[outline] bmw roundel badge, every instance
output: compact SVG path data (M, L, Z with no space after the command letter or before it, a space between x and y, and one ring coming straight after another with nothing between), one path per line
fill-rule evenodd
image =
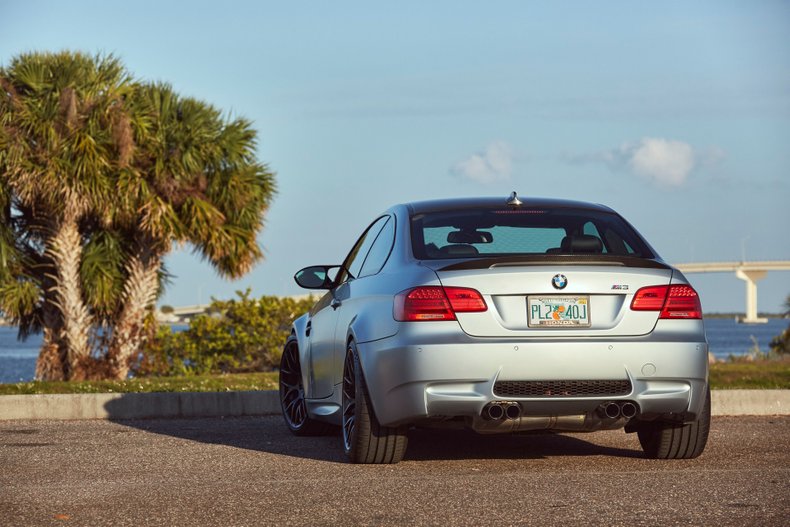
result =
M552 284L555 289L563 289L566 287L568 282L566 277L562 274L556 274L552 279Z

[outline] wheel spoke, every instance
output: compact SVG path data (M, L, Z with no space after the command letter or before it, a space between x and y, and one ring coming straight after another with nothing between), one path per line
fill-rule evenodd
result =
M292 390L297 390L298 392L299 387L299 383L290 383L285 381L281 381L281 386L290 392Z
M349 349L345 359L342 390L342 425L344 445L347 451L351 449L351 443L355 428L356 394L355 368L353 351Z
M283 352L280 371L280 386L281 402L286 420L288 421L293 428L299 428L306 420L307 416L306 409L306 404L303 395L303 389L301 375L301 370L298 358L298 347L294 344L289 344Z

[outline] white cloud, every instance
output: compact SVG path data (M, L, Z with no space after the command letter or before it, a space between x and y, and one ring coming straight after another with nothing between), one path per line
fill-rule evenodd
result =
M476 153L469 157L457 163L451 168L451 172L458 177L472 181L485 184L510 180L512 169L512 149L506 142L498 141L490 144L481 152Z
M623 156L628 166L634 173L660 185L671 186L679 186L684 184L696 163L694 149L689 145L680 141L652 138L644 138L638 144L621 147Z
M618 170L626 170L656 185L666 187L676 187L684 185L697 166L709 166L717 164L725 155L724 151L716 147L703 151L697 151L690 145L682 141L659 138L643 138L636 142L625 143L619 147L591 154L564 156L566 160L572 163L582 163L600 162Z

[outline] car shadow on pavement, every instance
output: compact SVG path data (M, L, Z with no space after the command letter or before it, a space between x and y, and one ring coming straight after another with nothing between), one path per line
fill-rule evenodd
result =
M564 434L545 431L512 434L482 435L469 430L443 430L415 429L410 432L408 449L405 460L507 459L541 459L562 456L604 456L638 458L643 457L642 451L638 449L633 450L609 446L602 443L600 434Z
M289 432L279 416L262 417L145 419L111 419L115 423L149 433L169 436L187 441L269 453L275 455L337 463L347 463L343 450L339 429L333 429L333 433L321 436L296 437ZM534 433L515 435L480 435L468 430L448 430L414 429L409 432L409 443L404 461L431 460L520 459L541 459L554 457L583 456L642 457L642 450L632 450L607 446L603 441L594 442L598 434L571 435L548 433Z

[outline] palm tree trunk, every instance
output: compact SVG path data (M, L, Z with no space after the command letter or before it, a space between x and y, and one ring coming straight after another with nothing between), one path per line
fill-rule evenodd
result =
M49 253L53 261L56 273L56 284L53 289L54 295L54 302L62 317L62 327L59 340L56 335L50 335L50 344L59 341L65 348L64 380L82 380L88 375L85 369L90 358L89 336L91 329L91 316L83 300L80 279L80 265L82 254L82 245L75 215L67 214L58 228L53 238Z
M60 312L54 304L51 291L46 291L43 312L43 343L36 362L35 379L47 381L62 381L67 379L68 366L65 355L66 348L62 344L62 328ZM48 284L47 289L51 289L53 284Z
M65 358L61 347L58 342L59 339L55 336L56 332L49 328L44 329L42 348L36 361L35 380L54 381L61 381L66 380L66 369Z
M126 281L122 309L116 322L108 357L111 374L118 379L125 379L128 375L131 361L140 350L145 336L144 326L146 316L150 307L155 303L158 294L159 284L158 274L161 266L161 258L144 249L140 254L134 255L127 265L128 276Z

